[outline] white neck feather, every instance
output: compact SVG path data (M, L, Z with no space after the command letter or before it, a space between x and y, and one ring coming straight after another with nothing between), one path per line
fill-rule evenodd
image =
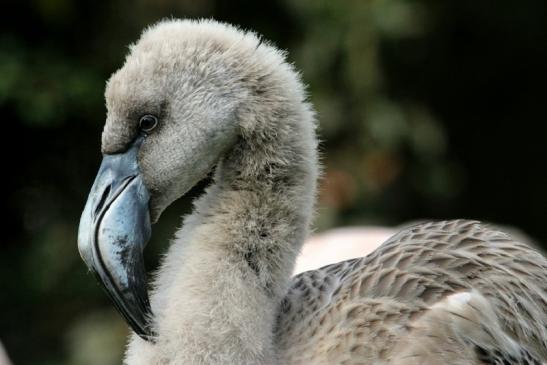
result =
M288 72L275 76L283 86L272 91L283 91L283 95L267 95L238 116L242 127L241 138L217 167L214 182L196 202L193 213L186 218L166 256L157 276L155 289L151 298L158 343L152 346L134 335L129 347L126 360L129 364L276 364L272 339L278 305L286 293L296 257L307 234L312 214L318 170L313 114L304 98L300 83L287 65ZM256 119L248 123L252 128L244 127L249 118Z

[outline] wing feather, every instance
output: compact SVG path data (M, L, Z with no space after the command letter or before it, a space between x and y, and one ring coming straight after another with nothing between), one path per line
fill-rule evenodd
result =
M515 364L547 364L547 259L534 248L514 240L506 234L475 221L453 220L420 224L403 230L390 238L375 251L364 258L349 260L295 276L291 287L280 308L276 331L276 342L286 364L402 364L406 362L391 362L402 353L404 345L416 350L428 344L427 353L441 353L446 364L504 364L510 361ZM460 293L472 293L472 301L479 310L470 308L461 318L458 311L436 313L454 296ZM471 313L478 326L475 332L455 332L454 328ZM480 338L489 338L484 334L498 331L505 339L478 344L473 338L473 333ZM419 360L418 352L405 354L408 364L427 364L424 358ZM430 340L417 343L417 328ZM509 342L516 345L511 351L504 348Z

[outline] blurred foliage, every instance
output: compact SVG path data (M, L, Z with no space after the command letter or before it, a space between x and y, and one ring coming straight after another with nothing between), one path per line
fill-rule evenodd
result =
M264 2L245 0L152 0L95 2L88 0L29 0L13 4L0 26L0 103L3 118L4 234L0 258L0 335L16 364L119 364L126 328L80 260L76 247L77 222L100 160L100 133L105 114L103 95L104 80L121 65L128 44L136 40L142 28L164 17L212 17L256 30L287 51L309 85L310 96L318 111L326 173L322 180L317 229L356 224L393 224L420 218L469 217L513 225L546 243L547 197L545 92L547 55L547 2L542 0L514 1L352 0L283 0ZM166 211L147 250L148 268L153 268L190 202L203 189L201 185Z

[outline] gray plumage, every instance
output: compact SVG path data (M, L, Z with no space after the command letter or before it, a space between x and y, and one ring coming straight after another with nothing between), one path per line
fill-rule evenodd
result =
M297 275L284 301L279 319L278 339L281 350L286 356L282 363L299 364L514 364L542 364L547 358L547 293L545 279L547 271L547 261L541 254L501 232L484 226L474 221L455 220L421 224L406 229L395 235L365 258L354 259Z
M315 198L318 163L314 115L297 72L285 60L284 54L252 33L212 21L171 21L148 28L132 48L123 67L110 78L106 92L108 115L102 142L104 154L123 152L138 133L138 119L144 114L159 115L158 128L148 135L140 148L138 162L145 183L151 195L150 208L154 222L168 205L214 170L213 182L195 203L193 212L184 221L153 280L151 325L157 337L150 343L133 334L127 349L125 364L474 364L544 364L547 360L547 260L535 250L475 221L452 221L422 224L399 232L369 256L336 264L291 277L295 259L309 230Z

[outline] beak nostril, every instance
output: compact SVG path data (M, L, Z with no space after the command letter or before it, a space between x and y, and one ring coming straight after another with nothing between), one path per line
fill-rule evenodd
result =
M124 187L136 177L136 175L130 175L126 177L121 181L120 186L122 186Z
M109 195L112 188L111 189L111 185L108 185L102 194L99 203L95 206L94 216L96 216L99 214L103 207Z

